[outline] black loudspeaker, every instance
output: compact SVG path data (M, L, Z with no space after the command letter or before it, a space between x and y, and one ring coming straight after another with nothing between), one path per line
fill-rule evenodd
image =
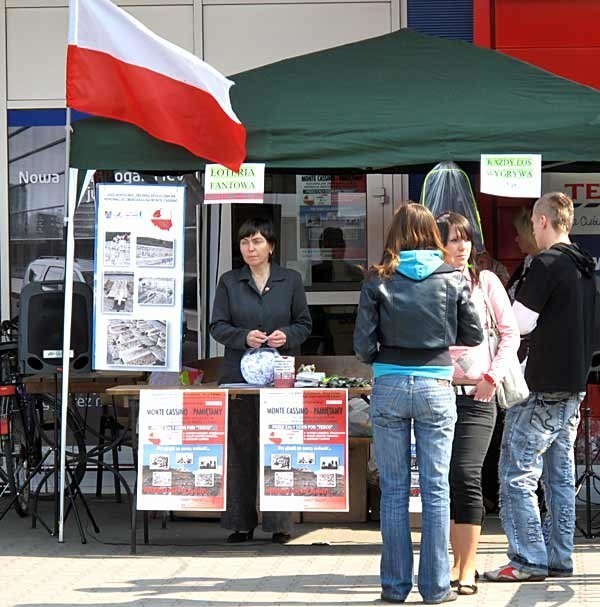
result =
M55 373L62 364L62 351L64 304L64 286L62 281L56 282L33 282L23 288L20 295L20 312L18 346L19 364L21 373ZM71 358L70 369L77 372L91 372L91 365L93 297L91 288L83 282L73 282L73 290L71 335L71 350L75 353Z

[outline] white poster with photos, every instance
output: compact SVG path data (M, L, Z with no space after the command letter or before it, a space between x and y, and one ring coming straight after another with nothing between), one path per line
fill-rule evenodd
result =
M179 371L181 366L182 308L183 285L185 186L162 185L99 184L97 190L94 309L93 368L108 370L144 370Z

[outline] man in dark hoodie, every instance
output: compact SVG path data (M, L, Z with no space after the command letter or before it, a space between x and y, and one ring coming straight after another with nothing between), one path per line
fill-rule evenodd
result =
M513 307L522 335L532 333L525 374L531 393L528 399L507 411L500 460L500 495L502 523L508 540L508 564L484 575L488 580L505 582L540 581L548 577L569 577L573 571L573 539L575 524L575 487L574 444L580 419L579 409L585 390L596 333L596 286L594 259L568 239L574 216L573 201L563 193L548 193L535 202L532 218L533 233L541 252L533 261L527 279L520 289ZM542 522L536 492L539 479L543 483L547 512Z

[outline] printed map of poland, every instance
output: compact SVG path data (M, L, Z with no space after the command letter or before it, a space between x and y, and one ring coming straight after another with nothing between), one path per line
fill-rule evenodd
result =
M154 212L151 221L154 225L160 229L168 231L172 226L172 222L170 216L170 212L168 217L163 217L163 212L159 209Z

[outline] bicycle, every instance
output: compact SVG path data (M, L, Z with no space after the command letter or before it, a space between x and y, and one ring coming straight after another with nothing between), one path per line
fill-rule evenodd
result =
M30 508L30 458L31 452L29 429L33 426L28 423L26 410L22 406L22 401L19 380L17 354L16 325L10 321L3 321L0 327L0 460L0 497L8 492L12 498L15 510L19 516L24 517L28 515Z

